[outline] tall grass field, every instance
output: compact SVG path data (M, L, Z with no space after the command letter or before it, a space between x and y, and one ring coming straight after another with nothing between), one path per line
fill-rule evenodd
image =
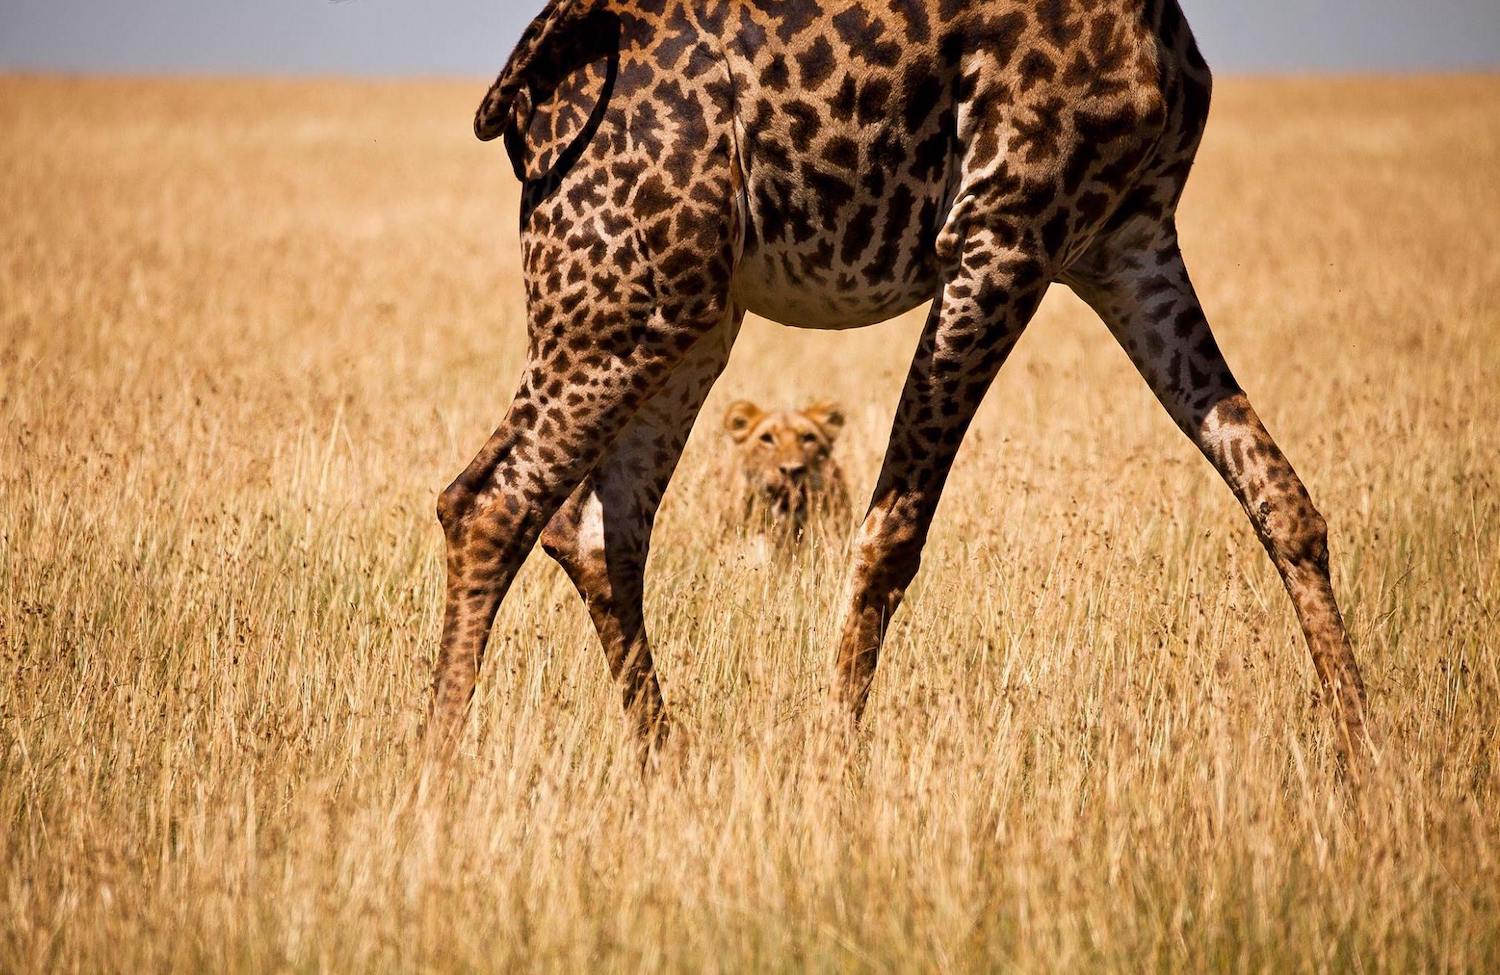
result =
M413 801L444 578L434 500L503 416L526 346L515 183L502 151L468 134L483 83L89 80L0 77L0 971L975 971L1496 972L1500 961L1500 77L1224 81L1180 222L1189 265L1230 362L1330 522L1336 583L1369 686L1380 759L1360 785L1339 774L1333 728L1281 583L1229 493L1156 404L1104 327L1064 288L1054 290L985 404L955 468L919 579L893 630L864 726L849 742L826 736L827 697L848 556L842 539L822 538L788 560L766 559L736 525L722 410L739 397L782 408L831 397L850 417L837 451L859 506L870 493L922 315L839 335L750 322L691 442L656 529L646 605L677 736L658 770L643 776L584 608L559 569L537 552L501 610L455 770L423 801Z

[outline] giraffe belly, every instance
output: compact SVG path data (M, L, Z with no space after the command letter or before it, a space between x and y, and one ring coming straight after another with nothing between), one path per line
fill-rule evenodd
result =
M758 249L745 254L738 263L731 288L733 301L753 314L792 327L828 330L839 330L863 327L894 318L934 298L938 287L937 273L924 273L911 280L882 283L852 279L835 268L822 273L805 273L799 269L801 255L775 250Z
M946 214L953 147L946 118L953 106L942 85L920 86L926 94L912 95L893 83L884 101L872 98L863 112L841 112L833 105L820 112L811 102L758 84L764 72L748 61L731 72L741 85L733 123L737 185L736 216L743 235L730 291L736 302L756 314L787 325L821 329L851 329L885 321L935 298L940 282L935 240ZM918 63L931 60L916 53L910 73L925 75ZM795 62L794 51L774 53ZM836 86L836 71L825 82Z
M946 184L912 179L886 179L879 193L869 193L870 176L856 172L834 173L817 170L828 164L811 153L794 154L789 165L804 179L785 180L782 168L769 166L754 157L755 139L748 139L748 152L742 143L742 167L750 173L737 204L744 237L730 287L734 302L759 316L794 327L836 330L863 327L891 319L935 298L940 282L934 243L942 218ZM901 139L891 133L890 142L899 146Z

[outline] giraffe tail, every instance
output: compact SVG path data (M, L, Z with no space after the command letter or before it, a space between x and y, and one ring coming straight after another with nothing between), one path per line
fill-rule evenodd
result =
M529 24L503 69L489 90L476 113L474 123L475 135L482 141L491 141L504 133L511 122L518 97L526 86L530 70L547 49L549 42L567 27L592 11L598 0L549 0L547 6Z

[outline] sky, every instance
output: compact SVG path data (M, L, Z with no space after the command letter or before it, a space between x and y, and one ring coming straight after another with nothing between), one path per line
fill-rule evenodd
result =
M78 71L112 73L257 73L466 76L495 74L525 24L545 0L0 0L0 70ZM1500 69L1500 0L1181 0L1206 55L1217 71L1231 73Z

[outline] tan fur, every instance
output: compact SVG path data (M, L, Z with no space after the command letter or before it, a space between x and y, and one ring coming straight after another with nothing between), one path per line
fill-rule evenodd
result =
M814 531L838 537L848 531L851 510L845 479L832 450L846 421L843 409L830 402L820 402L801 410L767 412L748 401L738 401L726 411L723 425L734 450L741 496L737 505L751 530L782 542L798 542Z

